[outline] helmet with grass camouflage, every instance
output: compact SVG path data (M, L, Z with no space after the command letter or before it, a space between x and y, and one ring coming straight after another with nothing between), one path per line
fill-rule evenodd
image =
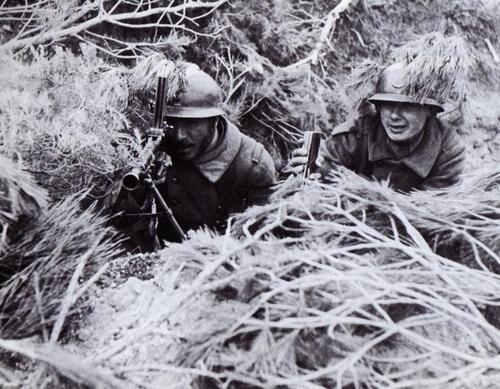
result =
M185 71L185 84L176 99L167 102L164 113L167 117L190 118L205 118L223 115L222 91L213 78L193 64L187 64Z
M371 103L386 102L397 102L419 104L431 106L436 108L438 112L444 111L443 106L435 99L429 96L427 96L422 99L418 99L405 93L405 85L406 85L404 77L405 73L405 65L402 63L396 63L386 68L379 79L376 86L376 93L368 99Z

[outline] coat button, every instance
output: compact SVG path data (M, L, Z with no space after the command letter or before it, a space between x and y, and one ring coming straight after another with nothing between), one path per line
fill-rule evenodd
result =
M222 206L220 205L219 205L215 208L219 211L222 210Z
M176 199L172 199L171 203L173 204L171 205L175 205L174 206L179 204L179 201Z
M178 183L178 179L176 177L172 177L172 182L174 183Z

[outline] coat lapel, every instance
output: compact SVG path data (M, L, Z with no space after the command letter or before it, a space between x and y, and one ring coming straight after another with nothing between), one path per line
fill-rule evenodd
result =
M208 151L195 162L196 166L203 176L204 176L212 183L218 182L234 160L241 146L242 138L240 131L231 123L227 119L223 118L223 133L222 138L215 147Z
M442 133L435 118L433 118L428 121L423 138L418 146L412 153L402 160L404 164L417 173L420 177L424 178L428 176L433 166L434 166L442 148Z
M436 119L432 117L426 124L423 137L418 146L406 157L400 160L401 162L418 174L422 179L428 176L438 157L442 146L442 134ZM395 159L390 147L389 140L381 124L375 130L369 134L368 143L368 157L369 161L374 162L386 159Z

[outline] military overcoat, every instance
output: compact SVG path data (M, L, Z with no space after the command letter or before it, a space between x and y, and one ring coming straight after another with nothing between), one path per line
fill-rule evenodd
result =
M205 226L218 230L222 230L229 215L242 211L249 206L264 203L272 192L276 181L276 175L273 160L262 144L243 134L228 119L223 120L223 134L218 144L194 161L172 160L172 166L168 167L165 175L156 185L182 228L185 232ZM140 189L137 193L130 193L119 200L116 208L123 211L119 221L120 228L138 245L149 250L154 249L154 244L151 240L151 218L147 214L151 212L150 204L138 206L144 202ZM156 236L161 240L173 241L174 237L171 228L161 214L156 221Z
M329 172L339 166L344 166L361 175L379 180L389 180L390 184L394 189L406 192L417 189L443 188L458 182L464 166L465 148L455 129L436 117L432 117L427 120L421 141L412 152L402 159L396 159L391 151L390 142L377 114L369 114L355 120L350 120L335 128L327 140L322 150L324 161L320 169L322 176L327 177Z

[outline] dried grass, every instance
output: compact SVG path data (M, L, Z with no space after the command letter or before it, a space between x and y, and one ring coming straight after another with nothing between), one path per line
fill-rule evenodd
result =
M56 49L54 55L50 58L43 52L36 53L31 63L22 62L5 55L0 58L0 80L3 86L0 95L2 114L0 118L0 153L10 159L21 158L26 169L33 174L37 182L49 191L52 198L61 199L94 186L96 196L102 194L112 180L114 173L135 158L130 151L137 143L135 138L122 132L128 123L126 115L129 94L126 68L107 64L96 56L96 51L86 46L81 46L82 53L78 56L61 48Z
M6 340L0 338L0 348L24 357L31 361L40 363L32 375L28 379L10 374L6 374L3 378L0 373L0 384L4 387L14 387L49 388L77 388L114 389L130 388L132 386L115 377L111 371L95 366L84 364L80 358L68 352L58 345L46 343L37 343L30 340Z
M0 254L4 251L5 247L8 243L8 237L12 230L16 230L18 224L24 222L28 219L36 217L48 206L48 197L45 191L35 184L31 176L23 171L10 160L0 155L0 229L1 233L0 242Z
M43 335L48 341L48 334L53 331L52 340L57 340L67 315L74 313L77 307L75 303L95 282L97 276L103 272L107 262L120 252L114 232L106 226L107 218L97 215L93 206L83 212L79 205L82 200L81 196L71 197L50 207L36 219L27 221L23 227L18 229L6 248L0 261L4 277L0 286L0 336L9 339L18 339L36 334ZM62 301L64 308L62 317L60 313ZM68 289L73 275L72 288ZM52 329L57 319L57 329Z
M474 268L461 263L461 257L446 257L435 252L451 238L464 243L463 252L478 257L485 264L497 263L500 212L499 189L491 186L491 178L498 179L498 174L473 178L448 192L397 194L386 187L345 172L333 177L334 185L291 180L283 184L272 204L253 208L234 218L224 237L204 231L195 232L184 245L173 245L157 254L161 260L151 281L131 279L119 286L101 292L82 334L89 363L103 364L128 380L146 387L158 387L180 381L179 388L195 377L208 377L222 387L263 387L284 386L292 388L344 387L348 385L371 388L450 387L493 387L500 374L498 360L500 337L499 323L486 321L485 310L500 306L500 276L484 266ZM198 378L191 383L196 386L203 381Z

